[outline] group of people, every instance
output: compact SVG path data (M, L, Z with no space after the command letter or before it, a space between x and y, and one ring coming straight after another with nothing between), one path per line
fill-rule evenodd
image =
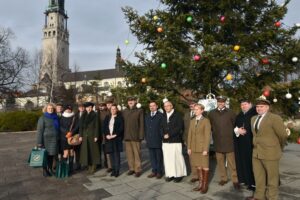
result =
M229 167L234 188L238 190L242 183L255 192L253 197L247 197L248 200L278 199L279 173L279 161L287 137L286 130L281 117L270 112L270 102L264 98L258 98L254 107L249 99L240 100L241 112L237 115L230 109L225 107L226 97L217 96L217 108L208 113L204 113L205 107L201 104L191 102L189 111L182 117L180 113L175 110L172 102L168 101L164 102L164 112L158 111L158 104L154 101L149 102L149 111L146 115L142 108L137 108L137 98L128 96L127 103L127 109L119 111L118 106L111 101L101 103L93 110L94 104L90 102L78 105L78 112L75 113L70 105L66 105L63 110L61 105L47 104L43 110L44 114L39 118L37 130L37 144L48 151L48 165L44 169L44 176L52 175L55 161L59 153L65 162L69 163L72 172L74 161L77 166L88 166L88 173L94 173L101 162L101 154L103 154L105 166L112 176L118 177L120 172L120 154L123 150L123 144L125 144L126 157L129 169L127 175L141 176L142 171L141 142L145 139L149 152L152 171L147 177L161 179L164 174L167 181L180 182L187 174L190 167L192 174L192 182L199 182L198 186L192 190L204 193L208 192L209 174L209 157L211 149L211 134L217 163L217 170L220 178L219 185L224 186L228 181L226 165ZM66 134L78 134L81 145L73 146L68 143ZM190 157L187 163L184 157L186 154Z

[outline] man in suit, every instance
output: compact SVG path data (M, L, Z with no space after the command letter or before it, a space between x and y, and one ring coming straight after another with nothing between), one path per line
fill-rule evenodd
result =
M149 104L150 113L148 113L145 117L145 137L149 151L150 158L152 170L152 173L148 175L148 178L151 178L155 177L159 180L162 176L163 170L163 161L162 146L163 132L162 127L163 115L162 113L157 111L158 107L156 102L152 101Z
M175 182L180 182L183 177L187 175L185 162L183 157L182 150L182 146L183 124L183 120L180 114L174 110L173 105L170 101L164 103L165 112L163 119L163 143L162 147L164 159L165 173L167 183L172 180Z
M194 110L194 106L197 104L193 101L190 101L189 104L189 108L184 114L184 125L183 144L183 154L185 159L187 170L187 174L191 174L192 177L190 181L193 182L199 181L197 173L196 166L193 166L190 158L187 153L187 140L189 128L190 122L195 116Z
M135 97L128 97L127 101L128 105L128 108L123 111L124 123L124 138L125 142L126 154L127 159L129 168L128 175L133 175L134 173L136 178L141 176L142 165L141 160L141 142L144 138L144 117L143 110L140 108L136 108L137 101Z
M278 115L274 114L269 111L270 107L270 101L265 98L261 97L257 99L256 106L257 116L252 117L251 122L251 126L253 134L253 149L252 158L253 168L256 186L256 189L253 197L247 197L246 200L262 200L266 199L273 200L278 200L279 173L279 161L282 155L282 150L285 145L287 136L286 129L283 122L282 118Z
M224 186L228 181L227 171L225 165L225 158L227 162L231 173L231 180L235 189L239 189L240 187L238 181L236 169L233 140L234 126L236 115L232 110L225 107L225 103L227 98L223 96L217 96L217 108L213 110L209 113L209 118L211 123L212 129L212 133L214 146L216 154L217 163L217 167L220 178L219 185Z

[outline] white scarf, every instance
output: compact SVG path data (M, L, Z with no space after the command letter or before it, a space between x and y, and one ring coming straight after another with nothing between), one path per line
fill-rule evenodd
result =
M69 113L65 112L62 114L62 116L67 118L72 117L74 116L74 112Z

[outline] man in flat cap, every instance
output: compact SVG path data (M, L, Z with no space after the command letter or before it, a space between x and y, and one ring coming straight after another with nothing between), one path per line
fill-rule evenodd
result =
M278 200L279 173L279 161L282 155L282 151L285 145L287 137L286 129L283 122L282 118L278 115L274 114L269 111L270 107L270 102L263 96L256 100L256 110L258 114L251 119L251 126L253 134L253 151L252 155L253 169L255 179L256 187L255 192L253 197L247 197L246 200L259 200L263 199Z
M222 186L228 182L227 171L225 165L225 161L227 161L231 174L231 180L235 189L239 189L239 185L237 176L234 151L233 137L235 120L236 116L232 110L225 107L225 103L227 99L225 96L217 96L217 108L213 110L209 113L209 118L211 123L212 129L212 133L214 146L216 154L218 174L220 175L220 180L218 184Z
M144 138L144 117L143 110L140 108L136 108L137 101L135 97L131 96L127 98L128 108L123 111L124 123L124 138L125 142L126 154L127 159L129 168L128 175L132 175L135 174L135 177L140 177L141 173L141 142Z
M239 183L243 183L246 185L248 190L255 190L255 184L254 177L252 167L252 144L253 136L251 128L251 118L257 114L255 106L254 107L248 97L244 97L246 98L240 99L240 103L241 111L236 118L234 132L235 132L234 141L235 158L238 177Z

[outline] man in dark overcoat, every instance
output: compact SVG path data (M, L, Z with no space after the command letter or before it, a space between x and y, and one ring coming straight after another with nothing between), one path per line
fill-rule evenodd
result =
M255 190L255 184L254 177L252 169L252 141L253 135L251 129L251 118L257 114L255 107L253 107L251 102L248 98L244 98L240 100L241 112L237 115L235 123L235 127L234 131L235 133L234 140L235 158L238 177L239 183L243 183L247 186L249 190Z
M163 131L162 129L163 115L161 112L157 111L158 107L156 102L153 101L149 103L150 114L149 112L145 117L145 137L148 149L149 149L150 160L151 162L152 172L148 177L148 178L157 177L159 180L162 176L163 170L163 160L162 147Z
M239 185L237 176L234 151L233 137L234 131L234 127L236 115L233 111L225 107L225 103L227 98L223 96L217 96L217 108L213 110L209 113L209 118L211 123L212 129L212 133L214 146L216 154L217 164L217 168L220 178L219 185L224 186L228 181L227 171L225 165L225 161L227 161L229 168L231 172L231 178L233 185L235 189L239 189Z
M80 156L80 161L81 165L86 166L88 166L88 172L91 174L95 172L96 170L96 166L101 163L100 162L100 155L98 142L100 133L99 123L99 119L98 115L93 109L94 104L90 102L86 102L84 105L86 109L86 112L84 112L80 120L79 130L80 138L81 142L82 140Z
M128 108L123 111L124 123L124 138L125 142L126 154L127 159L129 168L128 175L132 175L135 173L135 177L140 177L142 168L141 159L141 142L144 138L144 114L142 109L136 107L137 101L135 97L128 97L127 101L128 105Z
M269 111L270 107L270 102L263 96L256 100L256 110L258 114L251 119L251 126L253 134L253 151L252 156L253 170L255 179L256 187L255 192L253 197L245 198L248 200L262 200L266 199L273 200L278 200L279 174L279 161L282 155L282 151L286 143L287 135L286 128L283 122L283 119L278 115L274 114Z

